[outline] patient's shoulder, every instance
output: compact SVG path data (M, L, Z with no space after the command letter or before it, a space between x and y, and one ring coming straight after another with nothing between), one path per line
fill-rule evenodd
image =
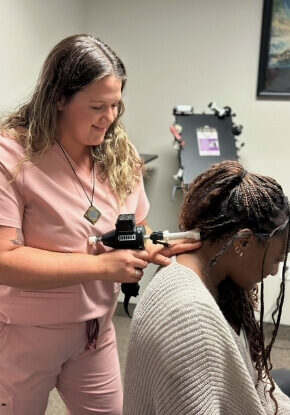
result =
M134 312L133 324L149 327L147 322L154 322L155 326L161 327L167 321L169 325L180 324L178 325L187 324L189 320L193 326L204 319L211 321L216 321L216 319L224 319L220 310L214 299L197 274L188 268L173 261L172 264L159 270L150 282L138 303Z

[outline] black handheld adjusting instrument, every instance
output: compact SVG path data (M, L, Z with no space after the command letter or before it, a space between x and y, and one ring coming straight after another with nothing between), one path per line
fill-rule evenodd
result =
M200 240L200 234L198 230L182 232L171 233L168 231L161 231L153 232L149 235L147 235L145 226L136 226L135 221L135 214L122 214L117 217L116 228L100 236L93 236L89 237L89 244L101 243L106 246L116 249L145 249L145 244L147 240L151 240L153 244L161 244L165 246L171 246L168 242L170 240L187 238L191 238L196 240ZM139 289L140 287L138 283L121 283L121 289L124 294L124 308L129 317L130 317L128 306L131 295L135 297L139 294Z

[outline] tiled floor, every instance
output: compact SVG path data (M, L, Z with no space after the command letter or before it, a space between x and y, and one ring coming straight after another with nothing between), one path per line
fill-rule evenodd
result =
M274 368L286 368L290 369L290 326L280 326L276 341L272 350L272 362ZM114 322L116 330L117 336L121 368L122 373L123 375L124 370L130 325L130 320L123 311L122 307L118 307L117 311L114 317ZM49 404L45 415L64 415L66 414L64 406L55 389L50 395ZM265 324L265 333L266 339L269 339L273 326L270 324Z

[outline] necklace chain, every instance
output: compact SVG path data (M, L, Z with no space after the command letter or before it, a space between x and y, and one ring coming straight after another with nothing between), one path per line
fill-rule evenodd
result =
M93 166L93 183L92 198L90 199L87 193L78 176L78 175L75 170L66 153L63 147L59 141L57 141L65 157L74 173L85 194L91 206L93 205L94 192L95 188L95 178L94 163Z
M87 198L90 204L90 205L89 209L85 212L84 216L87 220L93 224L95 224L101 215L101 213L98 209L93 206L94 193L95 189L95 175L94 162L93 165L93 172L92 170L93 176L93 186L91 200L89 197L78 175L69 159L69 158L66 152L60 142L60 141L57 140L57 142L64 155L72 170L77 179Z
M200 266L201 267L200 272L201 270L201 274L200 277L207 287L215 299L217 299L218 291L217 292L217 287L213 284L212 280L209 275L208 272L209 271L208 266L205 266L198 257L196 253L193 253L192 256L193 260L195 263L195 264Z

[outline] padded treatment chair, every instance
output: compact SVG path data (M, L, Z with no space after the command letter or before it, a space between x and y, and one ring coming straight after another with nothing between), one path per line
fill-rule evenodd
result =
M273 369L271 372L273 378L282 391L289 397L290 397L290 370L281 368L282 369Z

